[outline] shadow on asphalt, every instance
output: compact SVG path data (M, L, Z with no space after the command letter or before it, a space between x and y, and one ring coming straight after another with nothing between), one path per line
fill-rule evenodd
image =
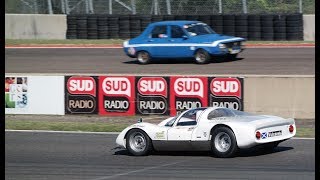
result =
M154 59L148 64L196 64L193 59ZM212 60L209 64L227 63L230 62L239 61L244 59L244 58L226 59L218 57L215 61ZM123 62L125 64L132 64L143 65L136 60L131 60ZM201 65L200 63L199 65Z
M254 148L243 150L239 150L239 151L235 157L248 157L261 156L271 154L273 154L285 151L291 150L294 148L290 147L287 147L279 146L271 150L266 150L259 148L260 149ZM160 152L153 152L149 154L152 156L211 156L213 155L209 152L205 151L206 152L194 151L169 151L162 151ZM115 151L113 155L121 155L132 156L127 150L123 149L120 149L122 150Z
M242 150L239 151L237 156L240 157L247 157L260 156L269 154L273 154L294 149L293 147L289 147L279 146L271 150L267 150L260 148L254 148Z

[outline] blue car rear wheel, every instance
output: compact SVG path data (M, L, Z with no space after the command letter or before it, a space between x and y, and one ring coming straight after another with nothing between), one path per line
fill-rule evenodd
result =
M146 51L141 51L137 52L137 60L138 60L140 64L146 64L150 63L151 59L150 54Z

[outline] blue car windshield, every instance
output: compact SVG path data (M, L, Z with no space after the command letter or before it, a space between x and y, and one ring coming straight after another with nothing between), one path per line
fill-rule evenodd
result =
M194 23L192 24L187 24L182 27L188 32L190 36L194 36L201 35L212 34L216 33L212 30L213 29L206 24L202 23Z

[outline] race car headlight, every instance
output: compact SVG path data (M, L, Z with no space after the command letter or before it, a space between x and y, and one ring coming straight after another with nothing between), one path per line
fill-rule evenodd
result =
M219 44L219 48L223 49L227 47L226 46L225 44Z

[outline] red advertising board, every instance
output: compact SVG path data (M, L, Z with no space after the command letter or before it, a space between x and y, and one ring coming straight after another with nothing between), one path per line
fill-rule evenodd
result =
M152 114L163 115L169 115L169 77L145 77L141 76L141 77L137 76L136 79L136 114L148 115Z
M243 110L243 78L229 77L209 77L209 91L208 100L209 106L225 107L230 108L237 110Z
M170 115L174 116L175 115L180 113L187 109L199 107L206 107L208 104L208 78L206 77L191 77L177 76L174 76L170 77Z
M99 79L99 115L135 115L135 77L131 76L100 76Z
M68 114L96 114L97 112L97 86L96 81L97 83L97 77L95 76L65 76L65 113Z

